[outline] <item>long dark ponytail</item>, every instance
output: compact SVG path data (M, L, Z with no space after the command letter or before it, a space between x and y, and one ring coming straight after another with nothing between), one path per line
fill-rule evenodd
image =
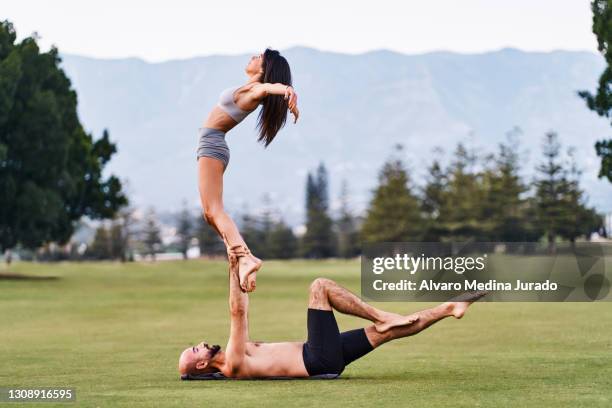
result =
M278 132L286 123L288 107L288 101L284 99L284 95L269 95L262 100L263 106L258 115L257 126L259 130L259 136L258 141L263 142L266 147L271 143ZM262 83L281 83L287 85L292 85L291 71L287 61L278 51L267 48L263 55L262 69L264 71L262 79Z

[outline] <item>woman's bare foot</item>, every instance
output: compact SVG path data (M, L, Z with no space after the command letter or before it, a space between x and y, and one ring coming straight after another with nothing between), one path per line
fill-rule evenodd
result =
M488 293L485 291L479 291L477 292L472 292L463 294L457 297L450 302L444 303L446 304L442 305L448 308L448 313L458 319L462 318L466 311L469 306L474 302L478 300Z
M394 327L410 325L418 321L419 317L417 314L406 315L406 316L394 313L385 312L384 316L382 321L375 323L375 328L378 333L383 333Z
M251 292L255 290L256 273L261 267L263 263L260 259L251 254L249 254L239 258L239 278L240 286L244 292Z
M256 279L257 271L254 271L247 276L247 284L246 282L247 287L246 292L252 292L255 290L256 286Z

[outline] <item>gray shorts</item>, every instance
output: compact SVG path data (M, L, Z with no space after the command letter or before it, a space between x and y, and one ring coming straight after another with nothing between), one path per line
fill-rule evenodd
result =
M229 163L230 155L229 148L225 140L225 133L220 130L202 127L198 129L199 134L199 138L197 152L197 160L201 157L210 157L219 160L223 163L225 169Z

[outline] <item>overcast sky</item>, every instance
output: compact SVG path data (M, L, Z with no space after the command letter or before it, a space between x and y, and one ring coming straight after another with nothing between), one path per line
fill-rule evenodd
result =
M149 61L158 61L203 55L253 53L270 46L281 49L296 45L302 45L324 50L357 53L383 48L408 53L417 53L435 50L448 50L462 52L480 52L509 46L527 50L547 51L554 49L585 50L596 51L596 42L591 30L591 14L588 0L378 0L374 1L348 0L279 0L265 1L219 0L209 1L175 0L171 1L111 0L97 2L77 0L0 0L0 19L8 19L14 23L20 38L37 31L41 38L42 48L46 50L52 44L58 46L61 52L99 57L139 57Z

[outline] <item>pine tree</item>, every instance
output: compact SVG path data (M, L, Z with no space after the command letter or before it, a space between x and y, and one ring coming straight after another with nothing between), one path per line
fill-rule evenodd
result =
M359 234L356 227L354 218L349 207L349 195L348 182L343 180L341 189L340 200L340 208L338 220L336 221L338 242L337 246L338 250L338 255L343 258L351 258L356 256L360 253L359 244Z
M268 251L267 251L269 259L290 259L295 257L297 253L297 239L290 228L282 220L274 224L269 233L267 241Z
M258 234L260 243L258 255L265 258L272 257L276 257L270 252L271 236L276 225L275 220L274 210L272 207L272 201L269 194L265 193L262 199L262 211L257 223L256 224L259 228Z
M374 192L374 196L369 206L361 232L362 240L370 243L396 241L420 241L422 237L424 228L420 210L420 205L416 196L410 191L408 174L401 159L392 159L385 163L379 175L379 184Z
M155 254L159 249L162 242L161 240L160 231L157 220L156 215L153 209L150 209L147 214L145 218L145 223L143 233L143 242L146 249L146 253L150 255L153 261L155 261Z
M567 180L563 187L561 198L564 205L564 218L566 221L561 226L559 230L559 235L570 241L573 245L577 237L584 235L588 238L592 232L597 231L603 224L603 218L592 208L588 208L586 204L586 196L584 192L580 187L580 177L582 172L579 168L575 160L574 149L570 148L567 152L570 167Z
M262 221L260 217L248 213L244 213L241 218L240 228L240 232L244 240L247 244L251 252L260 258L267 258L267 235L263 232ZM269 225L265 227L269 230L272 227Z
M422 196L421 209L425 223L423 241L430 242L436 242L440 241L445 232L444 225L444 221L441 217L442 211L445 206L448 179L439 161L436 157L428 168L428 173L425 186L422 190ZM436 149L436 152L441 153L441 149Z
M201 256L213 256L220 255L225 253L225 245L217 233L206 221L203 216L198 216L196 220L197 222L197 229L196 236L198 241Z
M179 215L177 227L177 235L179 251L183 254L183 259L187 260L187 252L191 244L191 239L193 238L193 234L192 215L187 207L187 203L183 201L183 209Z
M135 230L136 220L134 216L134 209L128 206L122 209L119 213L118 218L114 221L121 226L121 251L120 258L121 262L133 261L134 259L132 244L135 234Z
M110 242L110 257L113 259L119 259L123 261L125 259L125 255L126 249L124 243L125 243L124 232L121 223L116 220L111 223L109 233L108 231Z
M96 229L95 233L94 238L88 251L88 255L95 259L99 259L99 260L111 258L111 246L109 233L106 227L102 224Z
M560 158L560 145L557 134L551 131L545 135L543 146L544 161L537 166L537 170L540 175L535 182L537 207L538 213L538 220L547 240L551 252L555 251L555 241L568 221L568 217L567 204L564 200L564 196L568 191L569 183L567 177L567 172L563 167Z
M332 229L333 225L331 218L328 213L329 208L328 195L328 179L327 170L322 162L318 168L315 176L308 174L306 188L306 230L302 242L302 251L304 256L310 258L326 258L335 255L335 240Z
M519 141L520 129L516 128L507 134L507 139L505 143L500 143L498 154L494 159L494 167L485 172L486 194L484 204L483 219L491 220L492 224L488 236L488 240L497 242L518 241L531 241L538 238L539 234L535 225L529 222L528 209L528 203L524 195L530 188L521 181L520 172Z
M272 201L270 196L267 192L263 195L262 202L261 229L264 236L268 235L272 229L274 225L274 214L273 216L274 211L272 207Z
M447 239L461 240L482 238L483 232L487 228L483 225L482 212L482 207L485 191L480 174L474 170L478 159L475 153L465 148L460 142L454 152L454 159L447 173L448 181L446 194L444 194L444 204L440 211L440 218Z

